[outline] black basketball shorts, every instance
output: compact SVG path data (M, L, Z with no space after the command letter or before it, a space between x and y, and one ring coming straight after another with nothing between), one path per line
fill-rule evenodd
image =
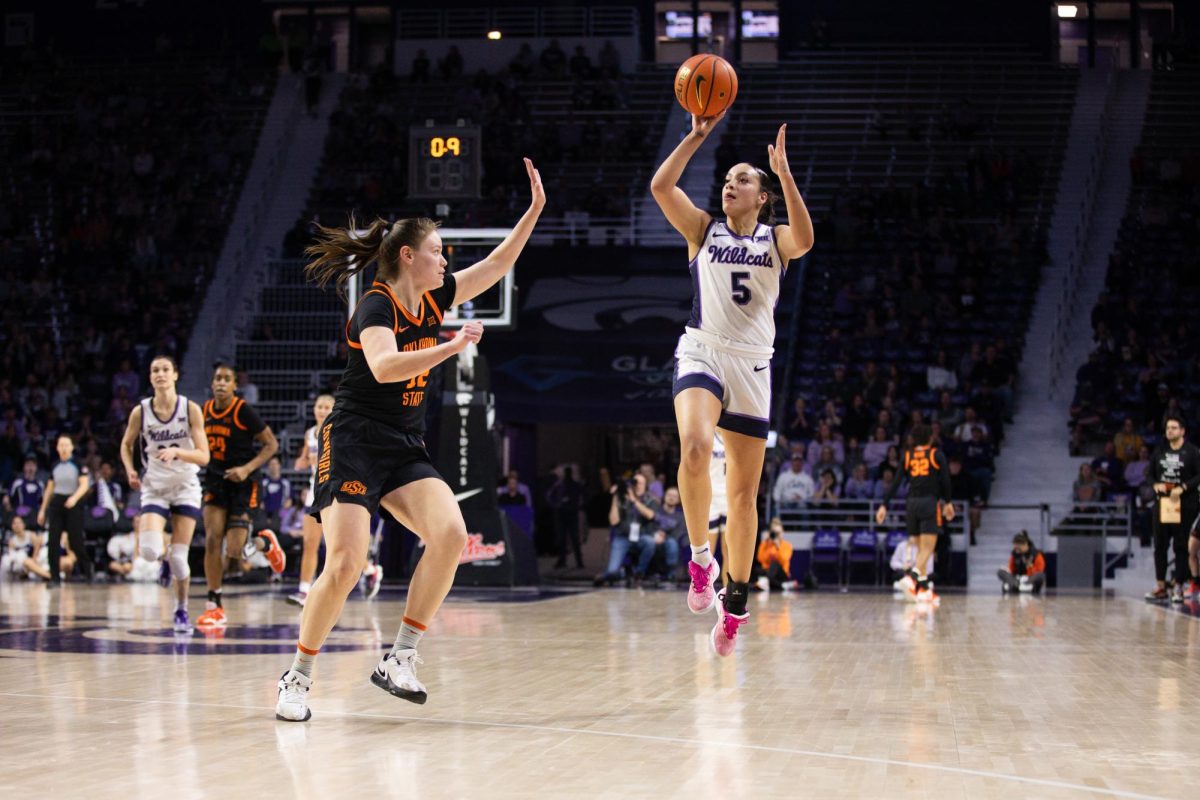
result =
M943 521L940 501L935 497L927 496L925 497L908 497L906 507L906 518L907 536L914 537L922 534L931 535L943 535Z
M205 505L225 509L228 520L250 518L259 508L259 482L258 475L252 475L242 482L234 482L212 473L205 473L203 501Z
M359 504L373 514L377 511L382 497L397 488L425 478L442 479L431 461L421 436L360 415L334 409L318 433L319 446L315 495L309 513L320 522L320 512L334 502Z

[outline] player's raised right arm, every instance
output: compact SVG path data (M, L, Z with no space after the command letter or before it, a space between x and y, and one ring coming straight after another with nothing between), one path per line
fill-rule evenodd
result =
M709 214L697 208L677 184L687 164L719 121L724 117L724 113L716 116L703 118L692 116L692 132L684 138L657 170L651 181L651 192L669 222L693 247L699 247L711 218Z

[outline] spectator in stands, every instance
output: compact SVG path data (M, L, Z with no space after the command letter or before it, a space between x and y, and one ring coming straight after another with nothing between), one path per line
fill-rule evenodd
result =
M125 507L125 487L115 479L114 471L111 463L104 460L94 472L97 477L94 488L93 499L93 507L104 509L113 524L117 524Z
M782 459L779 465L779 474L782 474L790 469L790 462L792 459L799 458L803 465L804 471L810 472L806 455L806 447L803 442L795 441L790 444L787 457Z
M964 412L964 417L963 421L955 430L954 437L961 442L968 443L974 441L974 432L977 430L981 431L984 438L986 439L989 433L987 425L978 419L976 409L972 406L967 406Z
M664 485L664 481L660 479L653 465L648 462L643 462L638 469L638 473L644 476L646 480L647 490L654 497L661 502L665 492Z
M77 555L68 547L68 537L65 531L60 536L59 574L52 577L48 556L49 546L46 542L49 536L36 535L32 537L32 554L24 560L22 567L24 574L30 577L37 577L50 582L52 585L60 583L62 576L71 574L77 561Z
M511 470L507 476L505 485L498 490L497 503L502 506L507 505L521 505L532 507L531 497L528 487L519 482L519 476L516 470Z
M539 61L542 72L549 78L561 78L565 76L567 64L567 58L556 39L552 39L540 55Z
M303 499L307 493L307 487L301 487L298 497L290 494L285 498L280 513L279 531L282 536L290 537L291 541L298 542L302 537L306 503Z
M843 482L844 475L842 467L838 464L833 447L827 444L822 446L819 458L811 466L809 470L810 474L818 476L818 481L823 472L828 471L832 473L836 485L840 487ZM809 449L810 454L815 447L815 442L814 447Z
M1139 455L1144 446L1144 440L1136 430L1133 418L1126 416L1123 422L1122 429L1113 437L1114 455L1123 462L1130 464L1135 461L1139 460Z
M509 70L513 77L523 80L529 78L533 73L536 66L535 57L529 44L523 42L517 53L510 62L509 66Z
M822 469L819 473L818 483L810 502L810 506L837 507L840 497L840 485L831 469Z
M410 74L410 83L428 83L430 79L430 71L431 63L424 49L418 49L412 63Z
M886 464L882 468L881 473L881 477L875 482L873 494L873 499L880 500L887 496L892 484L896 479L897 472L894 467ZM894 496L896 498L903 498L907 496L907 485L901 485Z
M606 571L594 579L595 585L610 584L619 578L626 556L632 556L635 564L641 564L645 548L654 546L651 525L660 508L656 499L646 491L645 477L638 473L628 482L616 482L611 489L611 501L608 520L612 528L609 559ZM635 565L632 579L640 580L642 574Z
M985 351L983 360L976 365L970 377L973 383L989 388L999 402L1001 412L1005 421L1012 421L1013 388L1016 376L1012 366L999 358L995 345L988 345Z
M943 391L948 390L952 391L958 388L958 378L954 371L950 368L948 355L944 349L938 351L935 363L929 366L926 371L926 380L928 388L932 391Z
M1001 582L1003 593L1016 593L1022 591L1030 591L1034 593L1040 593L1045 584L1045 559L1037 549L1026 531L1021 531L1013 538L1013 548L1009 561L1007 570L999 570L997 574Z
M842 464L843 475L850 474L860 465L864 465L862 449L860 445L858 437L848 437L844 448L845 454Z
M1077 479L1074 483L1072 495L1076 510L1086 510L1093 507L1095 503L1102 500L1103 488L1100 482L1096 479L1090 463L1085 462L1080 465Z
M1125 465L1115 454L1116 448L1113 441L1105 442L1103 454L1092 461L1092 472L1103 488L1105 498L1111 498L1114 492L1120 492L1124 487L1123 479Z
M812 473L811 467L821 460L824 448L829 448L833 454L833 460L840 464L844 456L843 446L840 437L833 433L831 425L825 421L821 421L818 426L818 431L807 450L807 461Z
M599 66L601 75L613 78L617 77L621 74L620 55L610 40L606 40L599 54Z
M843 492L843 497L850 500L866 500L874 497L874 482L868 476L866 463L856 465L851 475L847 480Z
M24 517L27 524L32 524L37 509L41 507L41 503L44 495L45 483L38 478L38 470L36 458L28 457L24 461L22 475L13 482L8 495L12 510L17 516Z
M775 517L770 520L768 529L759 544L756 556L757 565L762 572L755 582L760 591L782 591L786 588L795 588L796 582L791 579L790 566L794 550L793 546L784 537L783 523L779 517Z
M873 440L868 442L863 449L863 461L872 472L876 471L887 458L888 450L895 445L897 440L889 436L887 430L884 426L876 426Z
M1139 448L1137 457L1126 465L1123 477L1125 485L1135 492L1146 483L1150 461L1150 449L1143 443Z
M969 473L965 472L963 461L959 455L949 457L949 470L951 481L951 501L962 503L964 507L968 509L969 529L972 544L975 544L975 532L979 527L983 505L983 498L973 481Z
M843 406L849 405L856 391L856 386L848 379L845 367L839 365L834 368L833 377L822 388L822 396L827 399L831 399Z
M934 415L934 422L939 423L943 431L956 432L958 427L964 420L964 415L962 410L954 404L952 394L948 391L942 391L939 400L939 405Z
M568 68L571 76L579 80L589 79L593 73L593 66L591 61L582 45L577 45L573 56L569 59Z
M787 440L794 442L806 442L811 439L814 431L814 425L810 420L807 408L807 402L804 397L798 397L795 401L792 413L789 417L786 430Z
M982 360L982 348L980 342L976 341L971 344L969 351L964 354L961 359L957 370L957 374L968 378L973 375L977 366Z
M806 464L804 459L793 454L789 462L788 468L781 473L776 481L773 495L775 502L780 508L789 509L803 508L812 498L816 488L812 478L806 470Z
M283 477L280 460L275 456L268 461L266 473L261 480L262 504L263 511L266 517L265 523L267 528L273 531L280 531L281 515L285 500L291 497L291 483L287 478Z
M841 431L844 437L862 440L870 436L873 420L871 412L861 394L857 392L852 398L842 417Z
M990 496L990 489L994 476L994 451L990 442L985 438L981 427L974 427L972 431L972 439L963 447L963 462L981 501L986 504Z
M249 374L246 370L239 370L237 378L237 382L238 392L245 401L247 403L253 406L258 404L260 400L258 387L253 383Z
M448 80L453 80L462 76L464 68L463 58L456 45L451 45L445 57L441 60L439 66L442 77Z
M111 378L111 391L114 396L123 388L127 397L134 398L139 395L139 375L133 370L130 360L121 360L118 371Z

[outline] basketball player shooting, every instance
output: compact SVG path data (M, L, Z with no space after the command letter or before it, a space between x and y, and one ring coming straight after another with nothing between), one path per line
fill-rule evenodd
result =
M768 149L769 167L778 179L790 224L775 224L772 203L776 196L772 177L749 163L736 163L726 173L722 195L722 221L697 208L677 184L688 163L725 114L706 117L692 116L692 132L679 144L654 175L650 189L669 222L686 240L695 293L690 319L676 349L677 367L672 391L682 451L678 479L692 553L687 604L693 613L703 613L717 605L718 621L711 634L712 648L723 657L733 653L739 628L749 619L746 604L757 531L756 497L765 455L771 400L770 369L775 333L773 314L787 262L804 255L813 246L813 224L788 165L784 124ZM726 534L729 580L718 598L712 585L719 571L707 538L712 487L709 471L715 429L720 428L725 445L728 516Z

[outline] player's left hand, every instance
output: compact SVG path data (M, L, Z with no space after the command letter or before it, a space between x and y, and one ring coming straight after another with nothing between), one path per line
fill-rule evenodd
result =
M530 180L531 194L531 207L539 211L545 206L546 200L545 192L539 172L534 166L531 160L527 157L523 159Z
M1177 499L1181 497L1183 492L1183 486L1175 486L1170 490L1170 495L1173 499Z
M947 522L952 521L955 517L955 508L952 502L950 503L945 503L943 507L943 517Z
M772 171L778 176L790 175L790 167L788 163L786 151L786 122L780 126L774 145L768 145L769 164Z
M883 525L887 514L887 508L883 505L878 506L875 514L876 524Z
M176 459L178 455L176 448L167 448L157 452L156 456L162 463L170 463Z
M249 474L249 470L244 465L228 469L224 474L225 479L238 483L245 481Z
M74 497L68 497L68 499L64 502L65 508L70 509L74 508L77 503Z

